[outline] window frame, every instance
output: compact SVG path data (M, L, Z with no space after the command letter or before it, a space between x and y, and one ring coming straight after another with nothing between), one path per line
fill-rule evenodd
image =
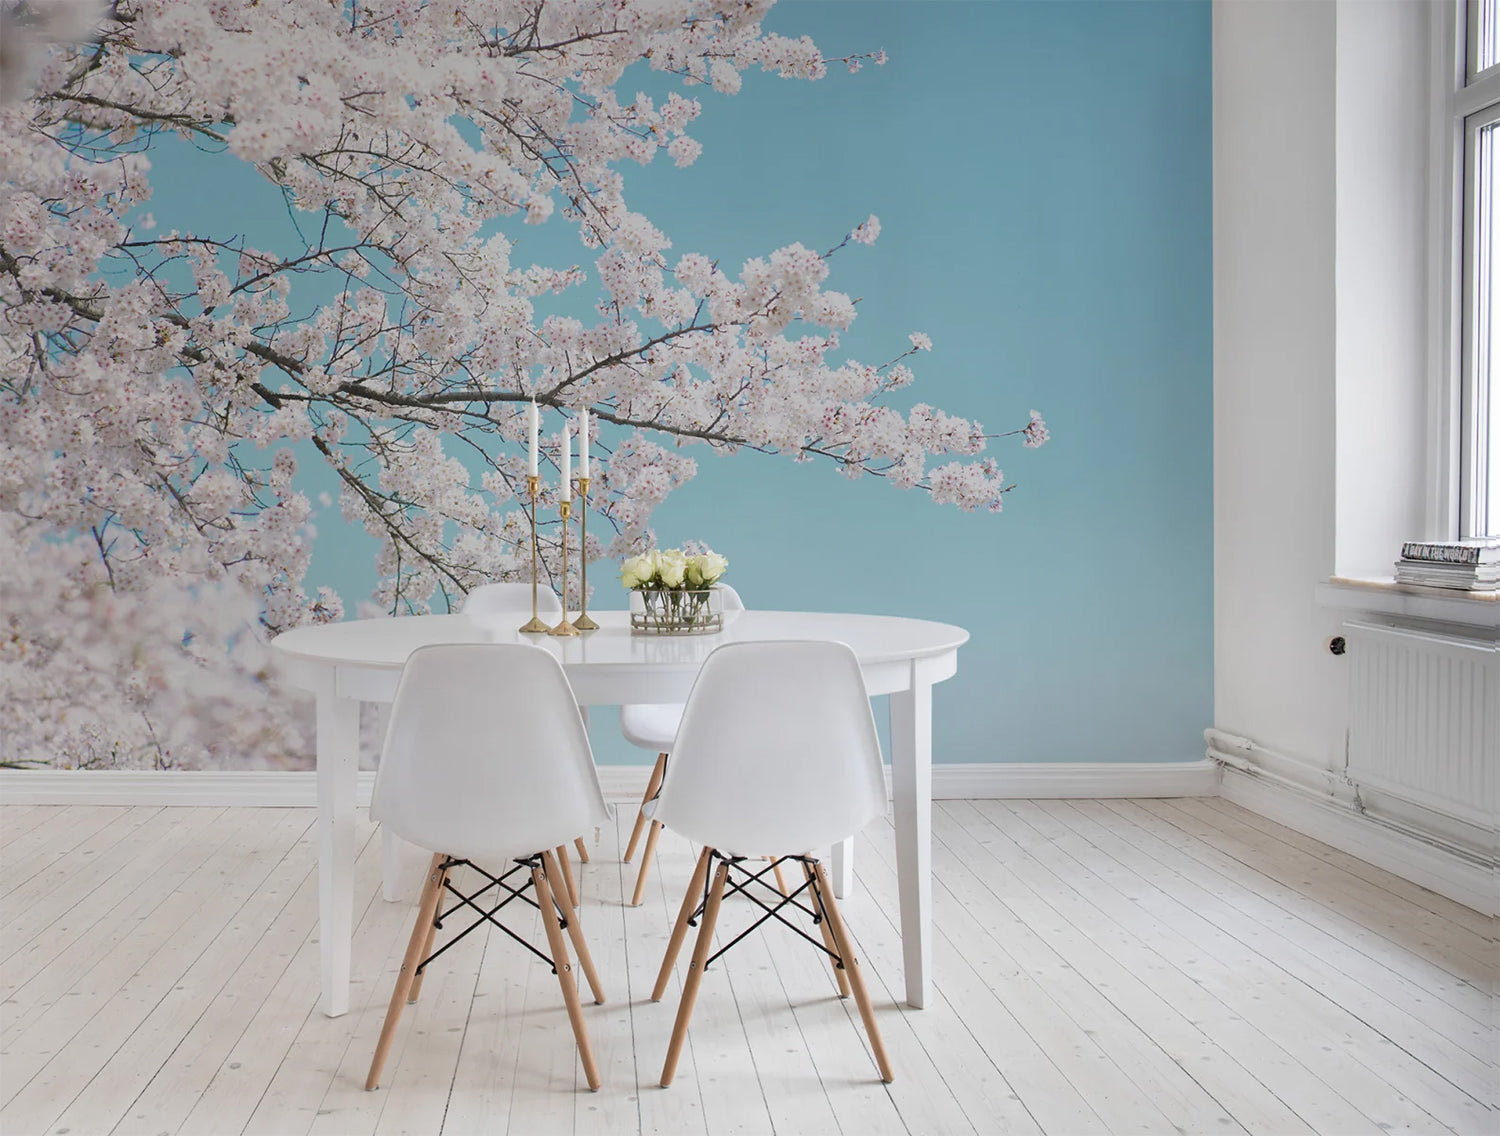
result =
M1477 194L1483 172L1477 159L1484 125L1500 122L1500 57L1481 69L1480 45L1491 23L1500 18L1498 0L1452 0L1432 6L1432 126L1429 152L1431 217L1429 352L1433 382L1429 400L1432 483L1428 511L1428 537L1441 540L1478 535L1486 528L1487 462L1500 439L1488 438L1488 390L1479 384L1480 364L1486 363L1489 344L1476 326L1477 305L1487 298L1478 274L1481 258L1473 254L1482 236Z

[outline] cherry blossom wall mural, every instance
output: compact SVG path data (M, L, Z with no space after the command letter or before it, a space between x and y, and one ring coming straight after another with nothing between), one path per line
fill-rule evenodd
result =
M488 0L484 2L123 0L109 7L7 1L0 138L0 758L10 764L155 768L275 764L304 754L307 740L268 667L267 637L366 600L391 615L447 610L480 582L530 578L525 492L527 404L534 399L554 426L587 407L598 426L588 558L619 558L652 546L652 511L694 475L700 447L766 460L825 462L960 509L998 511L1010 486L989 451L994 438L1034 448L1048 436L1036 411L992 428L893 392L922 382L917 357L932 344L918 328L896 358L855 359L843 347L858 304L836 286L839 260L878 240L880 223L864 209L814 248L792 242L736 265L721 262L713 248L674 248L671 216L646 217L630 207L630 169L652 162L689 166L701 152L693 125L752 68L800 81L883 62L881 53L827 59L812 41L762 31L769 0ZM306 240L298 249L252 247L236 230L188 231L150 209L153 149L185 141L276 186ZM312 461L337 476L343 513L379 540L375 596L349 597L305 586L313 538L299 467ZM533 264L517 247L517 231L544 224L576 231L575 263ZM561 560L558 526L542 524L544 573ZM647 73L673 81L664 98L636 94Z

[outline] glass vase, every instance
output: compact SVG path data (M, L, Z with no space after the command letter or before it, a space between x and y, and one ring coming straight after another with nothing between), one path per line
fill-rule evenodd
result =
M723 629L723 603L719 589L711 587L702 589L636 588L630 592L630 621L632 634L667 635L713 634Z

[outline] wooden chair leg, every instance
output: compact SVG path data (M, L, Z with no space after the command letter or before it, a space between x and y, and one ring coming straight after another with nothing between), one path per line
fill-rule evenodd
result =
M790 894L786 881L783 875L780 859L773 858L772 870L779 891L784 898L789 898Z
M723 896L729 867L728 861L720 861L700 925L693 956L684 988L660 1081L662 1088L668 1087L672 1082L686 1036L687 1027L694 1008L703 973L711 950L714 930Z
M448 871L443 869L438 884L438 903L435 908L433 918L429 925L428 932L417 965L432 954L437 928L437 910L441 908L441 899L444 885L448 878ZM418 1001L426 970L421 968L414 975L407 998L407 1004L414 1004Z
M632 906L639 906L643 903L648 876L662 828L661 824L653 820L650 824L650 828L647 838L632 899Z
M563 918L567 925L567 929L580 965L589 983L596 1004L603 1004L606 999L588 947L584 937L576 909L569 903L561 902ZM557 871L557 866L550 853L543 853L544 869L551 879ZM561 901L563 897L554 891L553 895L554 901Z
M839 954L837 945L831 931L827 912L819 901L817 883L810 865L803 861L803 870L807 879L812 885L809 889L812 906L819 916L818 924L826 949L834 955ZM850 989L846 975L836 959L829 957L841 998L849 998Z
M551 954L562 991L587 1081L591 1090L598 1091L601 1082L584 1020L576 982L546 874L541 868L533 868L532 875Z
M882 1080L888 1084L894 1079L853 947L853 942L843 921L823 864L817 863L814 868L821 906L826 915L861 1015Z
M579 905L579 895L573 874L570 860L565 845L560 845L555 848L556 857L561 868L561 878L564 885L568 900L575 908Z
M663 778L667 754L659 753L641 803L642 811L646 804L656 796ZM622 860L627 863L631 861L641 836L648 822L644 812L639 811Z
M585 864L590 863L590 857L585 840L581 836L575 839L575 847L577 851L580 863Z
M430 927L440 898L439 882L442 875L441 865L445 857L441 854L435 854L431 862L409 943L399 972L365 1085L367 1091L377 1089L382 1070L413 981L415 968L422 960L421 951L429 936Z
M698 860L673 929L666 953L661 966L651 998L652 1002L659 1002L665 991L687 930L688 921L696 907L698 897L704 885L710 860L710 850L705 846Z

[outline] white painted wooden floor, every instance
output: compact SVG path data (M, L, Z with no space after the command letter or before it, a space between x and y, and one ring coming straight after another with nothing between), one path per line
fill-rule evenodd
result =
M1390 1131L1496 1133L1495 922L1220 800L1134 802L941 802L935 814L936 999L920 1013L895 1005L900 978L891 828L880 823L862 840L846 916L863 952L897 1081L879 1084L852 1004L839 1002L825 961L788 931L772 925L708 971L679 1077L670 1090L656 1088L678 993L655 1005L647 997L691 863L687 844L666 836L647 906L625 908L634 873L617 860L630 809L583 869L584 925L611 1001L584 1007L605 1082L601 1093L586 1092L554 975L499 932L477 933L433 965L419 1004L407 1010L380 1092L361 1088L414 909L378 898L379 838L361 824L352 1013L330 1020L317 1011L316 883L311 810L47 807L0 808L0 1134L55 1134L658 1133L1356 1133ZM752 912L745 899L726 902L719 937L734 934Z

